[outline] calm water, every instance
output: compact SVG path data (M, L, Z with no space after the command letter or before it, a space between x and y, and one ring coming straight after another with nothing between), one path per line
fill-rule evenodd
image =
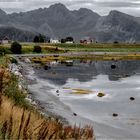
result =
M66 66L66 64L56 63L51 63L51 69L45 71L44 68L39 69L33 68L33 74L29 76L37 80L37 84L30 85L30 90L34 91L34 95L36 99L41 101L44 103L44 107L48 102L53 110L54 111L68 119L72 123L79 123L82 125L83 122L88 124L93 125L98 140L99 139L140 139L140 76L140 61L86 61L88 62L80 61L74 61L72 66ZM89 94L82 95L72 94L73 89L77 89L90 90ZM100 92L105 93L105 96L101 98L96 95ZM78 115L77 116L73 116L69 111L74 112ZM134 101L130 101L129 97L133 97L136 99ZM117 113L119 117L113 117L112 114Z

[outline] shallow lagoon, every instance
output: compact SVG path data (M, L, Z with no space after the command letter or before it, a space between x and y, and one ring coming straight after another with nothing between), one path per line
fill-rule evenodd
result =
M51 64L51 69L45 71L43 67L41 69L35 68L31 68L28 77L36 79L37 83L29 86L29 88L33 93L34 99L41 101L45 109L50 108L52 111L65 118L71 123L75 124L88 124L93 125L97 139L140 139L140 101L140 61L81 61L75 60L73 62L73 66L66 66L66 64L62 64L57 62ZM75 93L75 89L90 91L90 92L83 94L79 94ZM96 96L99 93L103 93L106 95L102 97ZM136 99L134 101L130 101L130 97L134 97ZM114 113L119 115L114 118L112 115ZM73 112L77 114L77 117L72 114Z

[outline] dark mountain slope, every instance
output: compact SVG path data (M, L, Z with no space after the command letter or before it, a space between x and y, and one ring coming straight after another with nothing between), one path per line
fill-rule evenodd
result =
M123 42L139 42L140 40L140 32L139 34L140 26L140 22L139 18L134 17L120 12L118 11L111 11L108 16L103 17L86 8L82 8L78 10L71 11L68 9L62 4L58 3L53 5L48 8L33 10L28 12L15 13L11 14L6 14L4 11L0 10L0 25L6 25L9 27L13 28L17 28L25 34L27 33L27 39L29 34L31 34L40 33L53 38L61 38L69 36L73 36L77 41L83 37L88 36L92 38L96 38L97 41L104 42L122 41ZM24 32L24 30L28 31ZM25 40L25 38L22 39ZM11 33L10 31L9 34Z

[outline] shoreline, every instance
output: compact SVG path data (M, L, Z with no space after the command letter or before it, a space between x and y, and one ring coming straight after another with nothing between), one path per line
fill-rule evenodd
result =
M45 104L43 101L39 101L35 96L41 91L36 92L38 91L34 88L38 85L39 81L37 81L37 77L33 77L34 73L31 66L28 66L28 63L22 62L20 61L22 60L18 60L20 66L24 67L24 70L22 72L23 77L26 82L27 86L28 85L27 89L29 94L28 95L27 99L37 110L42 115L46 117L57 119L61 121L65 126L70 125L74 126L74 125L83 127L88 126L93 126L94 124L94 122L93 121L78 115L75 116L74 114L75 114L68 106L61 101L60 100L57 96L49 94L48 98L50 98L54 104L52 107L52 103L49 103L49 99L45 100ZM59 108L56 107L60 106L59 107ZM46 103L47 100L47 105ZM56 105L55 103L56 101Z
M62 103L62 101L58 100L58 97L52 96L49 95L53 93L50 93L46 92L47 88L51 88L47 85L50 84L45 80L37 78L37 80L35 80L37 76L37 74L36 76L32 70L30 70L33 69L31 65L29 64L30 67L29 72L30 73L26 73L27 78L29 75L29 80L31 77L31 81L32 80L30 84L31 87L29 88L32 94L30 95L35 98L40 98L42 95L41 101L42 102L39 102L40 107L42 105L44 110L44 105L46 109L49 110L49 105L50 105L50 109L52 114L49 114L50 116L55 115L53 116L58 117L55 113L61 114L59 115L62 116L70 122L68 124L74 125L76 123L72 124L73 122L77 122L77 124L81 124L81 122L84 122L85 124L89 124L93 126L93 128L97 128L95 130L96 138L102 139L107 138L115 138L113 139L122 138L139 138L139 135L137 134L134 136L135 133L130 133L129 135L127 130L120 128L116 128L115 126L105 123L102 122L98 120L92 121L88 119L79 116L73 116L73 111L70 111L69 108L61 109L60 111L59 109L64 107L64 104L60 104L62 105L58 107L57 104L58 106L60 102ZM55 104L49 104L48 102L50 99L54 101L53 102L57 103ZM47 96L45 95L48 94L46 99L43 97ZM48 103L46 106L45 102L47 102ZM52 107L56 107L55 109ZM24 70L27 72L26 69ZM38 93L37 91L38 89ZM40 93L41 95L39 95ZM25 66L24 67L25 69ZM61 112L58 112L59 111Z
M67 118L65 118L60 115L54 113L56 112L52 112L51 109L52 108L49 108L50 105L52 105L48 103L48 109L46 110L42 102L36 99L35 98L33 92L35 91L33 91L28 87L34 85L38 84L37 83L37 80L35 79L31 79L31 77L30 77L33 73L31 75L30 71L31 72L28 68L28 66L25 66L24 63L23 63L19 60L17 61L20 63L19 66L23 67L24 64L24 71L22 67L22 72L21 74L24 80L25 81L26 81L27 86L28 86L26 90L27 90L28 94L26 98L26 100L30 102L32 106L33 105L37 110L37 112L38 110L40 114L44 116L49 118L53 118L56 119L61 120L61 122L65 125L69 125L68 121L65 119Z

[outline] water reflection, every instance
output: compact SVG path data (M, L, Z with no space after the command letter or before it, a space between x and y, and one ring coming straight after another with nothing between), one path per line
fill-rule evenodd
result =
M54 64L51 65L51 69L47 70L44 70L44 68L39 69L35 69L35 73L41 78L44 78L49 80L55 84L60 85L64 85L69 78L78 80L81 82L85 82L90 81L98 75L102 74L104 75L108 75L109 80L112 81L116 81L122 78L128 77L140 73L140 65L139 61L80 61L77 60L73 61L73 66L68 66L65 64L58 63L54 65Z

